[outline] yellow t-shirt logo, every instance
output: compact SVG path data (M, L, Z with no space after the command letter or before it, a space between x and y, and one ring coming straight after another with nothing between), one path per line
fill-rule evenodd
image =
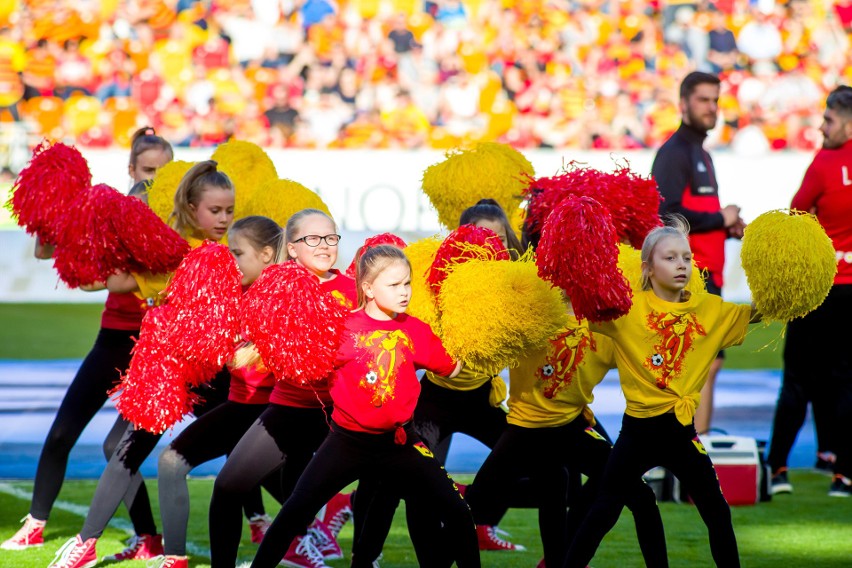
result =
M422 442L417 443L412 446L425 457L430 458L434 458L434 456L430 449Z

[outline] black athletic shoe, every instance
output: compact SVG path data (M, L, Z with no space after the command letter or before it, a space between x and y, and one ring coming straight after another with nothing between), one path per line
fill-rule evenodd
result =
M782 468L773 475L771 479L771 494L774 495L788 493L792 493L793 489L792 485L789 481L787 475L787 468Z

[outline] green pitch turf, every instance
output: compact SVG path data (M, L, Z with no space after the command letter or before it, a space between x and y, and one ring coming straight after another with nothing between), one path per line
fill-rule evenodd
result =
M0 304L0 359L52 359L83 358L92 346L99 326L102 304ZM728 350L725 366L731 369L773 369L781 367L781 353L783 345L783 326L776 324L753 324L743 345Z
M772 502L731 508L743 566L751 568L796 568L801 567L838 568L850 566L852 536L852 500L827 497L829 477L803 470L795 470L790 474L796 493L777 497ZM713 567L708 547L706 531L696 510L690 505L663 503L661 509L666 530L670 563L672 567ZM482 561L484 567L534 567L542 555L536 515L533 510L511 510L500 526L511 533L511 541L527 545L526 552L483 552ZM80 529L83 519L79 514L56 508L53 513L46 532L47 543L40 549L22 552L0 551L0 568L42 568L48 565L57 549ZM595 568L617 567L627 568L644 566L636 541L632 518L626 511L612 532L607 536L592 564ZM188 539L195 550L209 550L207 513L212 484L210 479L192 479L190 483L192 507ZM28 502L21 497L9 495L8 487L16 491L30 491L31 482L6 482L0 488L0 537L5 538L14 533L27 510ZM404 523L404 511L400 506L381 563L384 568L417 566ZM68 510L68 505L87 506L95 488L95 481L68 481L59 498L63 508ZM98 552L101 557L121 550L128 533L111 527L99 541ZM249 562L257 548L247 540L248 529L244 526L240 560ZM340 543L346 555L351 551L352 528L350 523L341 534ZM149 480L149 490L154 498L155 518L158 518L156 481ZM209 565L209 559L194 555L189 566L202 567ZM343 568L348 565L347 560L328 561L330 566ZM129 524L122 506L116 518L125 525ZM144 561L122 563L129 568L146 566ZM268 499L267 511L273 515L278 506ZM458 476L459 481L470 481L470 476Z

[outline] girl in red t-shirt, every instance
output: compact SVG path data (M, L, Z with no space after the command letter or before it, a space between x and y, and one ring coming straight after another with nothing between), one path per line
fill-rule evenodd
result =
M64 480L69 454L87 425L107 400L109 391L129 364L135 339L138 335L144 313L143 300L130 293L109 292L102 316L100 330L91 351L87 355L68 388L45 440L37 468L30 511L19 531L0 546L4 550L22 550L43 544L43 530ZM156 170L173 159L172 147L166 140L156 135L151 127L140 128L133 136L128 167L130 178L135 187L154 177ZM146 488L140 474L136 474L134 487L125 500L137 537L134 542L144 542L135 552L135 557L141 559L148 558L161 550L155 537L156 529ZM128 423L119 417L104 444L105 456L108 460ZM37 242L35 256L41 259L52 258L54 248L48 243ZM107 287L105 283L83 287L87 291L98 291Z
M305 467L328 433L328 418L331 402L326 378L317 377L313 387L305 387L284 381L275 382L267 408L249 428L234 448L215 481L209 516L210 520L211 566L232 566L236 565L240 539L240 508L244 495L269 476L280 471L283 495L288 496ZM337 259L339 236L335 222L324 212L314 209L304 209L290 217L285 230L286 250L291 262L296 262L316 276L322 288L347 306L355 307L355 282L332 267ZM289 550L285 559L296 565L306 565L310 561L322 563L322 558L342 557L342 553L333 538L318 521L308 527L312 519L308 518L296 531L304 535L308 529L311 538L301 538L300 543ZM283 550L274 563L282 559Z
M159 496L166 559L176 560L175 565L186 565L186 538L189 516L189 495L186 477L190 470L203 463L230 453L244 434L266 408L275 379L261 362L243 367L229 368L231 377L228 400L190 424L160 455L158 466ZM228 233L228 244L243 275L242 284L245 290L258 278L265 267L279 261L283 251L284 230L273 220L263 216L249 216L236 221ZM277 479L263 484L275 498L282 502L281 486Z
M476 534L470 510L447 473L413 429L412 418L421 387L415 372L420 367L451 378L460 371L461 365L453 361L427 324L405 313L411 294L409 262L401 250L392 246L380 246L367 250L360 258L357 274L359 309L353 312L347 322L335 362L336 370L330 390L334 404L331 431L311 461L262 542L252 568L277 566L285 548L295 540L300 544L299 531L328 500L347 485L363 477L378 476L402 497L443 522L445 542L436 542L428 551L420 551L419 564L426 566L450 565L454 560L460 568L480 565ZM360 559L355 554L351 566L372 566L372 559Z

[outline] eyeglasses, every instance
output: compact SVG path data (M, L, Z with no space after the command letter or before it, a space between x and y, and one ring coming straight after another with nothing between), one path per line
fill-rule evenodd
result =
M294 243L303 242L310 247L316 247L320 245L321 241L325 241L326 245L331 246L337 246L341 238L341 236L337 234L330 234L325 236L313 235L307 235L293 241Z

